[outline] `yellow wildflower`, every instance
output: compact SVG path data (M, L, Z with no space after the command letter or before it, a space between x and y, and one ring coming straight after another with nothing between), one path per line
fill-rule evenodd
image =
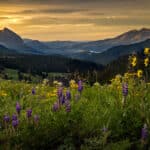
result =
M143 74L143 71L142 70L138 70L137 73L137 77L141 78Z
M95 82L94 85L94 86L98 86L96 87L100 86L100 83L99 82Z
M54 97L57 95L55 93L50 93L52 94L49 96Z
M149 55L150 53L150 48L145 48L144 50L144 54L147 55Z
M115 78L114 82L119 83L121 83L121 78L123 77L119 74L115 76Z
M55 89L51 92L49 92L47 93L47 97L53 97L57 96L57 89Z
M138 74L135 73L125 73L124 76L127 80L129 77L132 77Z
M48 92L47 95L47 97L55 97L57 95L54 93Z
M54 89L53 92L55 94L57 94L57 89Z
M73 84L69 87L73 88L77 88L79 86L76 84L77 83Z
M71 80L70 83L70 87L73 88L77 88L78 86L76 82L74 81L76 80Z
M57 86L58 85L59 86L63 86L63 83L62 82L58 82Z
M70 84L75 84L77 82L74 80L70 80Z
M54 86L55 85L58 85L58 81L54 80L56 81L53 81Z
M129 73L126 72L124 75L125 78L129 78Z
M2 90L0 93L0 96L5 97L7 96L7 93L6 92Z
M131 64L134 68L135 67L137 63L137 59L134 55L132 58Z
M144 64L146 68L147 67L149 63L149 58L145 58L144 60Z
M121 86L118 85L117 88L118 90L121 89Z
M49 80L47 79L43 79L43 85L47 85L49 82Z
M51 93L49 91L47 94L47 97L50 97Z

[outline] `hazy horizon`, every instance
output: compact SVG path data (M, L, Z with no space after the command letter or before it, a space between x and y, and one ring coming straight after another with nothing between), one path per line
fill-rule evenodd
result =
M68 40L70 39L66 40L60 40L62 39L54 40L42 40L35 38L37 39L33 39L28 37L23 37L20 35L15 31L11 28L7 27L3 27L5 28L1 28L0 31L4 30L6 28L12 31L13 33L14 31L17 35L21 36L22 39L27 40L37 40L43 42L52 42L59 41L57 42L61 41L59 42L63 41L66 42L64 41L77 42L84 42L93 41L102 40L111 39L121 35L127 32L129 32L135 30L139 31L140 30L145 29L149 29L150 31L150 28L143 27L143 28L136 29L130 30L124 32L111 37L105 37L107 38L104 37L103 39L89 40Z
M124 1L116 0L75 0L38 0L34 1L26 0L0 0L0 29L6 27L11 29L24 38L34 39L42 41L92 41L105 39L114 37L130 30L145 28L150 28L150 10L149 8L150 4L150 0L128 0Z

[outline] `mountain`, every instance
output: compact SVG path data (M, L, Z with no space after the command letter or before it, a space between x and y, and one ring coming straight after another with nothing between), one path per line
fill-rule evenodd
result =
M106 65L107 64L117 59L122 56L126 55L131 54L134 52L137 53L142 51L142 49L143 51L145 47L150 47L150 39L149 39L147 40L146 40L142 42L137 43L128 45L124 45L118 46L111 48L104 52L99 54L90 54L84 57L85 61L87 58L87 60L92 61L97 63Z
M0 31L0 45L2 45L7 48L14 51L14 50L18 52L19 53L36 54L45 55L49 55L56 54L71 58L79 59L83 60L92 61L98 63L106 64L123 55L131 52L135 49L137 50L141 49L141 45L144 41L145 45L148 41L145 41L149 39L150 39L150 29L145 28L138 30L132 30L115 37L110 39L106 39L97 41L82 42L78 41L79 42L71 41L60 41L44 42L36 40L28 39L23 39L18 35L9 29L8 28L4 28L4 29Z
M43 42L40 41L28 40L28 42L25 42L27 45L37 50L38 50L40 49L43 53L48 54L52 54L50 53L56 54L54 53L64 55L70 57L70 56L73 57L73 56L79 58L86 53L101 53L113 47L121 45L128 45L141 42L147 40L145 39L150 39L150 29L142 28L144 29L136 30L132 30L115 37L114 38L101 40L95 41L84 42L62 41Z
M13 32L9 29L7 28L2 29L4 30L0 30L0 44L3 45L8 48L15 49L22 48L24 44L24 42L21 38L21 37L17 35L17 34Z
M24 44L24 42L21 37L11 30L7 28L2 29L4 30L0 30L0 45L2 45L7 48L13 51L14 50L19 52L20 53L33 53L35 54L42 53L38 51L32 48L31 48Z
M74 57L72 56L79 58L86 54L91 53L91 54L96 53L101 53L115 46L123 45L127 45L136 43L141 42L147 39L150 39L150 29L145 28L138 30L132 30L110 39L106 39L97 41L84 42L64 41L60 41L44 42L36 40L24 39L24 41L21 37L11 30L7 28L2 29L4 30L0 30L0 44L10 49L13 49L18 51L19 52L37 54L43 54L47 55L52 54L59 54L64 55L70 57Z
M114 38L102 40L90 42L83 44L78 45L77 47L83 49L87 50L91 52L93 51L94 52L102 52L106 50L115 46L123 45L127 45L140 42L147 40L145 39L150 39L150 29L142 28L144 29L136 30L132 30L122 34Z
M50 51L49 47L43 42L41 42L37 40L28 39L24 39L25 46L26 44L27 46L32 48L33 49L37 50L38 52L39 50L43 53L46 53Z
M2 56L8 54L13 54L17 53L14 49L13 51L7 48L2 45L0 45L0 55Z
M77 46L76 45L87 43L86 42L82 42L70 41L53 41L49 42L45 42L45 43L49 48L58 49L64 50L69 49L73 49Z
M74 49L74 48L77 44L84 43L82 42L66 41L58 41L44 42L36 40L28 39L24 39L25 44L29 46L30 47L34 48L34 49L42 51L43 53L47 55L50 54L58 54L65 55L66 57L66 53L68 55L72 55L72 53L76 53L81 51L77 49Z

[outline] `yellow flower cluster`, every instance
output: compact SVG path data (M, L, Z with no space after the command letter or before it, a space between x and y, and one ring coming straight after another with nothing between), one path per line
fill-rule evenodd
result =
M77 88L78 86L75 80L70 80L70 87L73 88Z
M125 73L124 76L125 79L127 79L131 77L133 77L137 75L137 73Z
M6 97L7 95L7 93L6 92L2 90L1 92L0 90L0 97Z
M112 87L119 89L121 85L122 76L120 75L116 75L114 79L111 80L111 83Z
M124 76L125 79L129 79L127 78L138 76L136 77L141 78L143 75L143 71L141 70L137 70L137 72L135 73L125 73Z
M43 81L43 85L47 85L49 82L49 80L48 79L44 79Z
M146 48L144 49L144 53L146 56L145 60L144 58L144 64L146 68L149 64L149 60L150 52L150 48Z
M55 80L56 81L53 81L54 86L62 86L62 82L59 82Z
M144 49L144 53L146 56L145 60L144 58L144 63L145 67L148 67L150 60L149 61L150 52L150 48L146 48ZM129 60L133 68L134 67L137 65L137 58L134 54L132 57L129 57ZM135 75L139 78L141 78L143 75L143 71L141 70L137 70L137 72L132 74ZM129 76L129 74L126 74L126 78L130 77Z
M52 92L48 92L47 95L47 97L56 97L57 95L57 90L55 88Z
M56 95L56 94L49 92L48 94L47 92L47 97L55 97Z

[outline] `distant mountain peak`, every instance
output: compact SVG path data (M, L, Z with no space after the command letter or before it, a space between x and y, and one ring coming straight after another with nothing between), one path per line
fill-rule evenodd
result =
M12 30L6 27L4 28L2 28L4 29L0 31L4 36L11 36L16 37L21 40L23 39L16 33Z
M11 31L12 32L9 28L5 27L4 26L3 31L9 31L10 32Z
M148 28L143 28L140 30L138 31L146 31L150 32L150 29Z
M6 27L5 27L1 30L0 31L0 32L7 33L16 33L14 31Z
M24 51L33 50L32 48L27 47L24 43L24 42L20 36L10 29L6 27L4 28L2 29L4 30L0 30L0 44L9 49L18 50L20 52Z
M5 47L14 49L21 48L22 48L23 43L24 43L21 37L13 31L10 29L6 27L2 30L0 30L0 43L5 46Z
M146 28L141 28L143 29L135 30L131 30L120 35L115 38L116 39L123 41L131 42L132 44L132 40L134 42L138 42L143 41L150 38L150 29Z
M24 39L24 42L27 46L37 50L39 50L43 52L45 51L49 51L49 47L44 43L38 40Z
M138 33L142 32L146 32L144 31L150 32L150 29L148 28L143 28L139 29L136 29L130 30L122 34L131 33L135 33L140 32Z

